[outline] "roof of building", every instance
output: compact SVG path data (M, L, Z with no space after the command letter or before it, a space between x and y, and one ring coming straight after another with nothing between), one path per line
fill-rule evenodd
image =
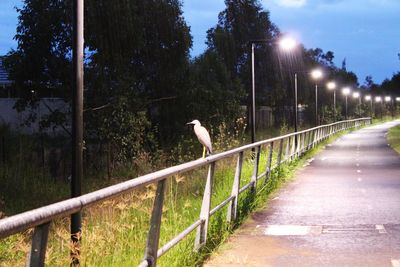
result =
M3 57L0 56L0 86L8 86L12 84L12 82L9 78L8 72L6 70L3 65Z

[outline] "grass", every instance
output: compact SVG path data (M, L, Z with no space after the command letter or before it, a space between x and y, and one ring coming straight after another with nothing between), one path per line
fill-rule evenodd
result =
M396 152L400 154L400 126L396 126L391 128L390 127L387 138L390 145Z
M141 190L102 203L84 210L81 258L81 266L119 266L136 265L142 260L155 190L155 186L149 186ZM341 133L322 142L318 147L311 150L304 155L274 171L265 187L261 179L255 190L259 193L255 196L246 191L239 196L239 218L235 224L228 224L226 220L227 206L210 217L207 245L198 253L193 251L195 232L192 233L166 254L160 258L158 262L159 266L201 266L203 262L247 217L250 212L264 206L271 192L280 187L292 178L296 170L323 148L324 144L343 134ZM197 170L177 175L169 179L167 185L167 192L164 205L160 241L160 247L197 220L200 212L207 168ZM70 238L68 218L55 221L52 225L49 240L46 262L46 266L64 266L69 265ZM1 241L0 246L0 266L23 266L30 247L31 230L24 233L12 236ZM233 181L235 158L218 161L215 172L212 201L212 208L230 195ZM249 182L253 168L251 156L249 152L244 157L241 185ZM265 163L267 156L264 151L261 156L260 162ZM45 181L37 180L37 187L43 186ZM276 152L273 159L276 161Z

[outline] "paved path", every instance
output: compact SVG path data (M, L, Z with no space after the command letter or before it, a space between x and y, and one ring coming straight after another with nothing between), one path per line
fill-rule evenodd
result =
M387 144L386 135L388 128L396 124L392 122L363 129L344 136L330 145L296 176L296 180L285 187L270 202L266 210L256 213L205 265L210 267L239 266L346 266L381 266L400 267L400 158Z

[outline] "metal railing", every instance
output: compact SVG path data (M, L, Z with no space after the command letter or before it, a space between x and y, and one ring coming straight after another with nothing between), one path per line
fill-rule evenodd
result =
M371 123L370 118L361 118L353 120L343 121L321 126L250 144L224 152L165 169L149 174L87 194L29 211L0 220L0 238L4 238L14 234L22 232L30 228L34 228L31 247L28 259L27 266L44 266L45 257L50 223L57 218L66 217L85 208L106 200L151 184L157 183L156 195L155 195L144 258L139 266L156 266L158 259L193 231L197 229L197 234L195 240L195 249L201 248L207 241L208 224L210 217L228 204L227 222L232 222L236 220L238 213L238 198L241 193L249 189L255 194L257 183L261 178L265 184L269 180L272 170L284 163L290 161L306 152L331 135L347 129L363 126ZM209 167L199 218L183 231L159 249L159 239L162 220L162 213L165 191L165 185L166 179L176 174L187 172L208 165ZM212 187L215 167L217 162L223 159L237 156L235 173L233 180L231 195L211 210ZM240 188L244 151L254 151L252 176L249 183ZM260 165L260 157L262 149L266 149L267 155L265 162L265 171L259 175ZM277 144L277 153L272 152ZM274 153L276 158L272 161Z

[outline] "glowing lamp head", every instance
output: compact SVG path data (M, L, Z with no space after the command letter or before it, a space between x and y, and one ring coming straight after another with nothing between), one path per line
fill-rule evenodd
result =
M375 98L375 102L381 102L382 100L383 99L379 96L378 96L376 97Z
M333 90L337 87L336 86L335 82L331 82L333 81L327 83L327 87L329 90Z
M387 102L391 101L391 97L389 96L385 96L385 102Z
M360 93L358 92L353 92L352 96L354 97L352 98L359 98L360 97Z
M400 102L400 97L397 97L395 98L396 102Z
M320 69L316 69L312 71L311 74L312 78L316 80L320 79L321 77L322 79L323 74L321 70Z
M287 37L283 37L279 42L279 45L282 50L289 51L293 49L297 46L297 44L296 40L290 37L286 36Z
M365 98L366 101L370 101L372 99L370 95L366 95Z
M349 95L351 91L350 88L346 87L342 89L343 96L344 95L346 96Z

